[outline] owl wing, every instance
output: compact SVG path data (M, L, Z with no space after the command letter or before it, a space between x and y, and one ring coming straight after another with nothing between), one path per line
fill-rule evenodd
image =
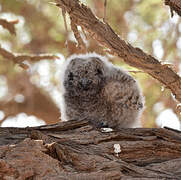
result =
M138 86L137 83L131 76L124 72L118 69L116 69L116 71L112 73L107 82L107 83L104 88L104 93L108 101L113 104L119 106L131 109L133 109L137 110L143 108L143 98L141 94Z

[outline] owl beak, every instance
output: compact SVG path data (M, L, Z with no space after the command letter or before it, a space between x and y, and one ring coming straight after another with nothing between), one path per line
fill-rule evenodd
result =
M89 85L93 82L92 81L86 78L82 78L80 81L80 85L83 90L88 90L89 89Z

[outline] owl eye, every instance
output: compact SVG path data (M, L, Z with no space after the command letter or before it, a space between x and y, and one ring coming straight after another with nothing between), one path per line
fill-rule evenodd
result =
M99 68L98 70L97 68L96 75L102 75L102 72Z
M68 75L69 80L73 80L73 73L71 71Z

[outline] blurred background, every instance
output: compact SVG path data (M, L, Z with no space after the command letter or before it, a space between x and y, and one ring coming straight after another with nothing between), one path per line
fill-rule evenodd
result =
M1 47L14 54L19 53L35 54L48 53L58 56L59 58L52 60L45 59L34 63L24 60L29 67L28 69L24 69L9 59L5 58L0 54L0 126L4 127L11 126L18 127L35 126L54 123L60 121L60 68L63 61L70 55L74 53L79 53L74 36L70 28L68 16L67 19L68 30L66 32L62 15L60 9L50 3L51 0L0 0L0 19L5 19L9 21L16 20L20 21L15 25L16 31L16 35L14 35L0 25L0 43ZM155 57L160 61L172 64L172 68L179 74L181 74L181 19L176 13L172 19L169 7L165 7L163 0L126 0L116 1L107 0L107 21L121 38L135 47L139 47L145 52ZM88 51L95 52L108 56L112 62L128 70L139 82L145 96L146 106L141 120L143 127L159 127L168 126L176 129L180 129L180 104L175 99L170 90L166 89L162 84L145 73L137 69L131 67L124 63L122 59L106 54L105 49L89 37L86 39L83 33L81 33L86 44ZM102 19L104 14L104 0L82 0L82 2L89 6L98 18Z

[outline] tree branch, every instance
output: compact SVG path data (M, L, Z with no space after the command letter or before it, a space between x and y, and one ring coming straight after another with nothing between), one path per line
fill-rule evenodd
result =
M165 0L165 5L166 5L170 6L171 11L171 15L173 18L173 11L175 11L180 17L181 15L181 1L179 0Z
M128 64L137 68L141 69L162 83L165 87L170 89L175 96L177 100L181 101L181 79L173 69L167 65L163 64L153 57L145 53L139 48L135 48L121 39L113 30L108 24L101 21L96 17L88 7L78 1L80 0L57 0L57 6L66 10L70 17L74 19L74 23L78 26L80 26L89 33L90 36L96 40L105 47L109 48L111 52L124 60Z
M9 60L12 60L13 62L18 64L25 69L29 68L28 67L27 65L23 63L23 61L28 60L28 61L32 61L32 62L41 60L46 59L50 59L50 60L58 58L57 56L53 55L44 54L40 55L26 55L24 54L16 55L6 50L0 46L0 55L1 55L5 58Z

